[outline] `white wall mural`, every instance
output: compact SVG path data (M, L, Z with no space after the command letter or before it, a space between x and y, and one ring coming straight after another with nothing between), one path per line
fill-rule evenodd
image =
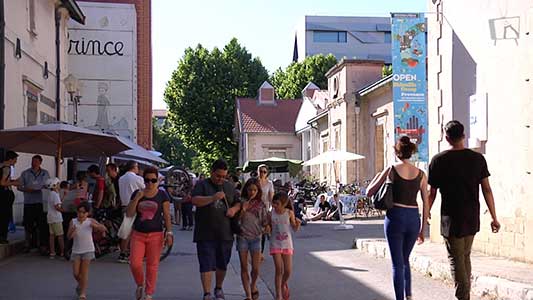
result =
M137 60L136 37L136 13L134 5L125 4L92 3L79 1L79 5L86 15L86 26L70 21L68 30L69 40L68 50L69 58L69 71L80 80L80 92L81 98L79 108L78 126L115 133L135 141L137 129L137 82L136 78ZM73 107L71 102L69 106L69 119L73 118Z

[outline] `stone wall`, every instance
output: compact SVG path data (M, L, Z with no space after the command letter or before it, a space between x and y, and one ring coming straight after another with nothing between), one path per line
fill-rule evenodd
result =
M491 175L490 179L495 198L497 215L502 226L500 233L494 235L490 230L490 217L481 195L481 230L474 243L474 248L488 254L506 257L522 261L533 262L533 195L531 188L533 181L533 115L532 56L533 4L529 1L517 1L511 0L492 2L480 0L465 1L453 0L428 1L428 10L436 14L428 14L428 95L430 156L448 148L441 134L441 128L448 120L455 119L465 123L467 138L475 137L469 118L478 112L469 108L470 95L487 102L486 138L477 150L485 155ZM431 240L441 241L439 230L439 216L440 199L438 199L432 212Z

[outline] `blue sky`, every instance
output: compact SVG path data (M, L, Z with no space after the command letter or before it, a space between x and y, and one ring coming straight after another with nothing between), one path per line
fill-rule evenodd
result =
M222 1L218 0L152 0L153 94L153 108L165 108L163 93L167 82L187 47L194 47L199 43L209 49L216 47L222 48L234 37L254 55L259 57L265 66L271 73L279 67L284 68L291 63L295 30L305 15L354 16L389 16L391 12L426 12L426 0L226 0Z

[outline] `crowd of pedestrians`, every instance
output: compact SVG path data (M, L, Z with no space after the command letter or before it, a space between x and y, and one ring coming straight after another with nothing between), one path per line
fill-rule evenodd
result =
M19 155L9 150L0 166L0 244L7 244L7 227L12 218L13 186L24 193L24 225L27 251L37 248L55 258L57 241L60 257L65 255L64 235L73 241L71 258L78 299L86 299L89 266L95 255L93 232L107 232L107 227L88 215L103 209L117 209L123 216L119 261L129 263L135 285L135 299L154 299L160 256L163 243L170 247L174 242L171 217L171 200L168 193L160 188L160 175L157 168L149 167L139 177L139 165L131 160L125 166L125 173L120 177L116 164L106 164L105 176L100 175L100 168L94 164L85 172L78 172L76 184L69 184L50 177L47 171L41 168L42 156L34 155L30 167L15 181L10 173ZM376 175L368 187L367 196L374 196L386 181L392 183L393 206L387 210L384 225L384 231L391 255L395 300L413 299L409 256L416 242L423 243L431 208L439 190L441 194L441 233L444 238L455 284L455 297L460 300L470 300L471 273L470 254L475 235L480 229L480 214L479 191L480 187L492 219L491 228L495 234L501 228L496 215L494 200L488 178L490 174L484 156L464 147L464 126L456 120L445 125L445 134L451 148L435 156L430 163L428 176L409 160L418 148L408 137L401 137L395 146L397 162ZM242 188L239 178L228 176L228 164L220 159L212 163L210 177L195 181L191 194L182 198L176 210L181 212L183 231L194 228L193 241L196 246L203 300L225 300L223 286L235 239L241 267L241 278L246 300L258 300L260 295L257 284L267 240L275 269L275 300L290 299L289 281L292 270L292 257L294 250L292 232L300 229L301 221L295 217L294 209L287 192L275 192L273 183L268 178L268 168L265 164L258 167L256 176L247 180ZM331 206L322 194L320 199L319 210L309 221L332 218L340 215L341 208ZM417 202L418 192L423 200L421 217ZM179 222L180 215L175 212L175 223Z

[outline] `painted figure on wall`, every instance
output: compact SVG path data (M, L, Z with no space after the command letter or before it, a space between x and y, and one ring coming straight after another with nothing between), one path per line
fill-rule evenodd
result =
M110 106L110 102L107 96L107 94L109 87L107 83L103 82L98 82L98 93L97 102L98 110L97 119L95 125L101 129L108 130L110 127L108 115L108 107Z

